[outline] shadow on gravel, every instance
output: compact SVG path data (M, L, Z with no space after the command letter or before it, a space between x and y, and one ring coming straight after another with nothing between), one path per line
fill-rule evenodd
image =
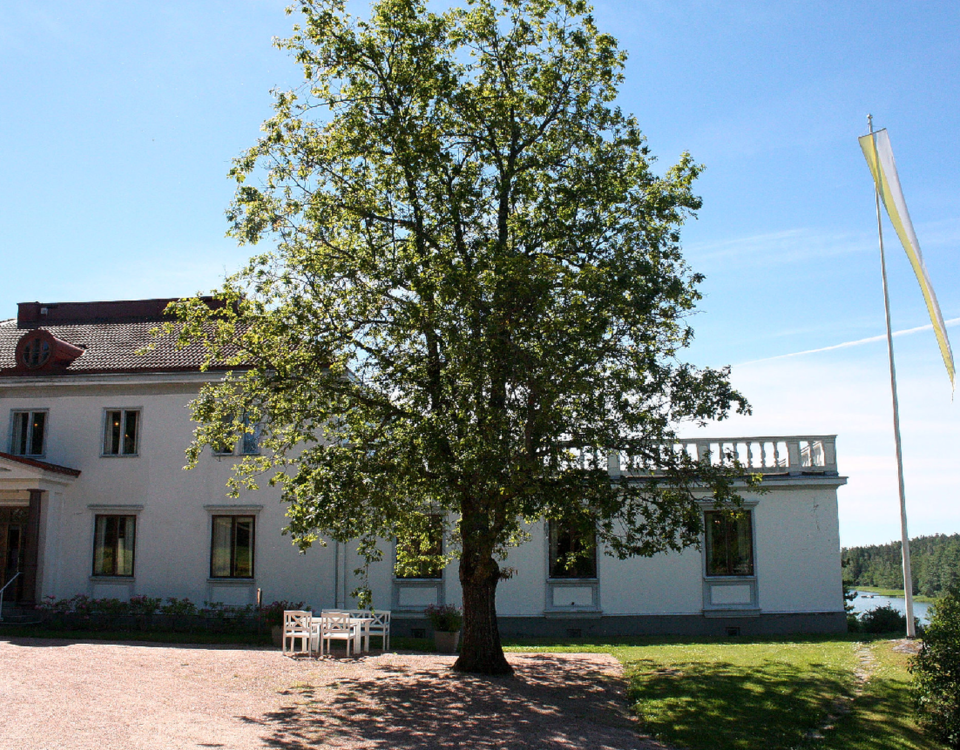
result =
M0 629L0 642L5 642L18 647L31 648L64 648L79 644L113 646L131 646L151 648L196 650L235 650L280 651L277 647L240 642L236 643L212 642L214 643L172 641L168 642L153 640L147 640L148 636L143 636L144 640L139 640L135 635L119 638L88 636L40 637L18 636L6 636Z
M287 750L304 750L322 745L407 750L427 748L636 748L644 746L633 721L625 714L623 684L586 659L548 655L510 655L516 674L511 678L487 677L454 673L445 665L417 670L401 666L384 665L365 679L347 679L323 687L303 686L285 692L297 700L296 707L269 714L256 722L264 727L267 746ZM317 692L333 690L334 694L318 699Z

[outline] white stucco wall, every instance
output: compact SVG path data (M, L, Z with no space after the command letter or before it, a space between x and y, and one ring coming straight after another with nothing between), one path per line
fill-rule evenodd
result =
M198 389L198 384L158 385L106 385L31 389L25 393L7 389L0 402L7 416L13 409L48 409L44 461L82 470L81 474L63 494L47 496L42 518L44 536L42 594L61 598L83 593L93 596L126 598L135 595L188 597L194 602L221 601L230 604L254 603L258 586L267 602L277 599L306 600L319 606L333 606L334 553L318 546L301 556L281 531L285 524L285 511L277 489L269 488L234 499L227 497L226 482L236 457L216 457L207 451L196 468L186 472L184 451L193 433L187 405ZM209 576L212 513L256 515L254 580L248 581L213 581ZM135 575L132 582L122 579L115 581L91 576L94 527L96 513L137 514ZM139 453L135 456L101 456L104 409L140 409Z
M303 556L280 531L286 524L278 489L268 488L233 499L226 496L226 482L235 458L218 458L207 452L196 469L184 471L184 451L193 433L187 405L199 388L199 381L175 383L128 382L119 376L72 386L21 386L0 388L0 415L8 448L11 410L48 409L45 461L81 470L82 475L59 492L47 494L43 510L42 593L60 598L78 594L125 598L135 595L188 597L195 602L253 603L259 586L267 603L277 599L304 600L315 608L354 605L348 594L360 583L352 571L361 564L354 550L316 545ZM753 498L757 606L762 613L842 612L837 504L837 480L795 478L769 481L767 493ZM703 557L699 550L622 561L600 553L595 610L605 615L699 615L704 609ZM512 578L502 581L498 589L498 613L503 616L535 616L572 602L552 594L547 578L547 542L544 522L529 525L530 542L512 551L503 565L516 570ZM256 514L255 577L252 581L213 581L209 577L212 506L234 506L222 513ZM136 560L134 580L113 581L91 577L95 514L124 514L123 509L105 510L104 506L136 506ZM441 586L398 585L393 576L394 545L384 542L384 561L371 567L369 580L377 609L437 600L459 605L462 599L455 562L446 569ZM139 453L132 457L101 457L104 409L140 409ZM575 607L591 609L588 588L568 592Z

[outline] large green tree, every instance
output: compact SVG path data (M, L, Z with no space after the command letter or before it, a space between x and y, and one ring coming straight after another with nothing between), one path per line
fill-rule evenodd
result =
M266 452L239 465L236 482L253 487L265 471L282 484L292 535L304 547L319 539L354 540L370 561L380 558L382 541L398 537L404 564L430 563L430 516L447 518L445 552L458 559L464 614L459 670L507 674L496 621L495 589L510 570L500 567L508 548L525 540L525 522L546 518L593 534L605 552L622 557L677 550L698 542L703 522L693 490L709 488L719 502L736 500L729 470L696 462L673 447L678 424L716 419L747 407L722 370L697 369L677 359L693 335L685 320L697 301L699 276L688 269L680 253L678 227L701 204L690 188L700 168L687 156L658 176L636 121L614 106L625 57L612 37L597 31L588 6L579 0L477 0L442 13L429 12L423 0L378 0L366 21L348 16L342 0L299 0L302 21L281 45L301 64L306 82L294 91L276 93L275 112L258 143L235 162L236 197L228 213L234 237L251 244L268 238L275 249L257 256L216 293L230 304L215 311L197 300L180 305L184 341L206 340L212 357L241 364L224 382L207 387L193 406L199 426L191 455L260 420ZM629 458L633 471L610 479L609 452Z

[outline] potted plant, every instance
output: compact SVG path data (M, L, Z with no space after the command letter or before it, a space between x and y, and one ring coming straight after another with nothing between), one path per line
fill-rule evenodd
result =
M441 653L456 653L463 616L460 608L450 605L429 605L425 612L434 629L434 637L435 649Z
M270 627L271 635L273 644L279 648L282 644L282 632L284 611L291 610L304 610L306 606L304 602L294 602L279 600L263 607L262 611L263 615L263 622Z

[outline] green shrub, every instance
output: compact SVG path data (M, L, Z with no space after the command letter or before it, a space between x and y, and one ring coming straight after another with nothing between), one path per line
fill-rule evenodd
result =
M428 605L425 611L427 617L436 631L445 632L454 632L461 629L463 618L462 612L459 608L452 605Z
M197 611L196 605L189 598L178 599L174 597L168 597L165 604L160 607L160 612L165 615L172 616L189 616L196 615Z
M264 606L262 610L264 623L270 626L279 626L283 624L284 612L290 610L306 610L310 608L303 601L297 602L282 600L278 600Z
M894 609L891 605L887 604L864 613L860 617L860 632L879 634L899 632L906 633L906 616Z
M932 616L923 636L921 649L911 666L911 671L914 677L914 696L919 722L933 737L955 750L960 749L960 590L955 587L934 605Z

